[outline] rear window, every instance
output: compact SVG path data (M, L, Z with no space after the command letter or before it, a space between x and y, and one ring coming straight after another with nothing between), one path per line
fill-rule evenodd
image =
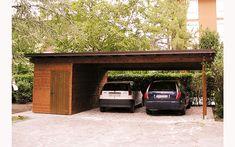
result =
M104 85L103 90L106 91L128 91L129 84L121 83L108 83Z
M176 87L175 82L155 82L151 84L149 90L150 91L176 91Z

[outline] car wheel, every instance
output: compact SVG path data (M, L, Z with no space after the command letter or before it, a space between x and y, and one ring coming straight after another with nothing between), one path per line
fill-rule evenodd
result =
M105 107L100 107L100 112L105 112Z
M135 107L134 103L133 105L132 103L130 110L131 113L134 113Z
M192 102L189 102L186 108L188 109L191 108Z
M139 107L143 107L144 105L142 101L138 106Z
M151 114L152 112L152 111L146 108L146 112L147 114Z
M185 115L186 111L185 106L180 112L181 115Z
M145 106L144 105L144 101L141 102L141 107Z

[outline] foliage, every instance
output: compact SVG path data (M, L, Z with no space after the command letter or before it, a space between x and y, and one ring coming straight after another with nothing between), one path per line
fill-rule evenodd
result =
M140 88L143 93L145 92L147 87L152 81L157 80L172 80L177 79L181 81L183 85L184 84L187 91L190 95L190 96L194 101L199 102L199 100L202 96L202 89L201 84L202 80L200 72L183 73L177 72L165 72L159 71L155 72L139 71L129 71L125 72L121 71L122 72L117 71L113 72L109 72L109 76L108 80L110 81L121 80L131 80L135 82L136 82L138 90ZM213 103L214 101L214 79L211 74L207 71L207 93L208 99L207 104L210 105L212 101ZM194 105L200 105L195 103Z
M17 84L18 88L18 90L13 92L12 95L13 93L12 97L15 99L16 103L25 103L32 102L32 95L33 79L33 75L31 74L18 74L20 75L15 75L14 78Z
M144 50L149 48L148 41L144 34L140 33L142 25L143 25L140 20L136 15L141 15L141 12L137 11L140 9L144 9L137 0L129 1L125 3L117 0L115 4L111 4L107 1L103 0L99 1L89 0L82 0L77 2L73 2L71 5L72 10L75 14L71 15L72 21L76 24L76 28L79 29L77 36L82 36L79 38L77 38L77 43L82 42L81 46L75 47L74 49L75 51L79 49L82 51L109 51ZM64 48L61 49L64 50Z
M152 3L156 3L154 5L150 5L150 7L147 12L147 19L149 24L147 27L147 29L151 35L151 39L153 47L153 48L172 49L185 49L187 48L189 43L190 35L187 31L186 26L186 17L188 5L187 1L177 0L179 1L173 0L159 0L157 1L153 0Z
M13 70L13 77L23 77L33 73L33 67L24 55L28 53L52 52L58 52L111 51L130 51L139 50L172 49L179 49L186 48L189 36L186 31L186 11L188 6L185 1L163 0L148 0L144 1L138 0L127 0L129 1L117 0L112 1L106 0L81 0L77 1L63 0L60 1L56 0L14 0L12 8L12 40L13 60L12 64ZM22 78L18 78L16 81L20 91L17 97L18 101L21 97L23 102L27 102L31 100L29 95L30 87L32 81L28 81ZM165 46L159 42L166 44Z
M209 29L205 29L207 30L202 30L199 40L199 48L202 49L213 49L217 51L217 50L219 47L220 46L219 35L217 32L210 31Z
M152 81L159 80L180 80L185 86L188 92L192 88L190 87L192 78L192 74L188 73L164 73L150 74L152 73L144 74L136 74L130 73L128 74L119 75L113 74L114 75L109 75L108 80L109 81L116 81L120 80L129 81L134 81L136 84L138 90L139 88L142 92L143 93L146 91L147 87Z
M221 43L220 42L218 33L209 31L208 29L207 29L203 31L201 36L200 37L200 41L199 46L200 48L209 49L213 49L216 53L214 61L213 60L212 66L207 70L211 71L212 76L214 79L214 84L213 91L214 89L213 95L215 96L216 106L216 112L219 117L223 117L223 70L224 72L223 63L223 44Z
M118 0L114 1L102 0L97 1L93 0L65 1L54 1L24 0L16 1L13 7L16 11L13 15L13 44L14 56L23 53L48 51L65 52L94 51L121 51L157 49L166 49L166 46L162 46L161 43L167 44L167 49L181 49L186 48L189 37L189 35L186 30L186 15L188 4L183 1L165 0L167 1L157 0L149 0L145 1L135 0L124 1Z
M212 68L211 68L215 82L214 81L215 91L215 95L217 107L216 106L216 111L219 117L223 118L223 99L224 101L223 94L223 70L223 44L221 44L221 45L218 49L216 54L215 59L212 65Z
M26 116L17 115L19 116L12 116L12 123L17 123L15 122L26 120L30 118Z
M199 102L201 97L202 97L202 73L197 71L193 72L192 73L193 77L192 78L191 86L192 98L193 96L196 103L195 105L201 105L197 102ZM213 78L211 73L210 72L206 72L206 75L207 79L206 77L207 89L207 105L211 105L215 100L214 91L214 78Z

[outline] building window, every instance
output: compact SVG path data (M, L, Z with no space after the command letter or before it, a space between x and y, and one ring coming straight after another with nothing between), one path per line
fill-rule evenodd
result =
M217 18L224 18L224 1L222 0L216 0L216 12Z
M220 37L220 41L223 42L224 40L224 21L222 20L217 20L217 31Z
M198 19L199 18L198 13L198 0L190 0L189 2L189 6L187 14L187 18L188 20L193 19Z
M199 43L199 22L197 21L188 21L187 24L187 31L191 33L192 37L191 41L194 45L195 44Z

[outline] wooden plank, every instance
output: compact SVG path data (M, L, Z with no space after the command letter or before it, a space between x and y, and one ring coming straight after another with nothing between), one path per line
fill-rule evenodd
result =
M75 113L90 109L95 107L98 106L98 103L101 86L105 85L104 84L107 80L107 75L106 73L107 71L97 68L97 66L96 66L75 65L77 64L73 65L73 74L72 79L73 77L72 84L72 113Z
M77 63L88 64L93 63L97 64L98 63L102 64L102 63L106 64L117 63L167 63L173 63L175 62L180 63L195 62L199 63L203 61L203 57L202 56L192 55L161 55L158 56L118 56L98 57L67 57L41 58L34 58L31 60L35 63ZM213 59L210 57L205 57L206 62L207 61L211 61Z
M66 71L51 71L51 104L50 102L51 113L58 114L68 114L69 112L69 79L70 73Z
M72 79L72 64L62 63L58 64L52 63L38 63L40 64L35 64L34 69L34 77L33 96L33 106L32 110L33 112L50 113L51 111L51 102L50 104L51 96L51 71L65 71L70 73L68 83L66 84L71 84ZM69 114L71 114L71 95L72 87L73 86L69 85L69 112L70 110Z
M202 89L203 103L203 119L205 119L207 114L207 96L206 81L205 66L203 62L202 67Z

